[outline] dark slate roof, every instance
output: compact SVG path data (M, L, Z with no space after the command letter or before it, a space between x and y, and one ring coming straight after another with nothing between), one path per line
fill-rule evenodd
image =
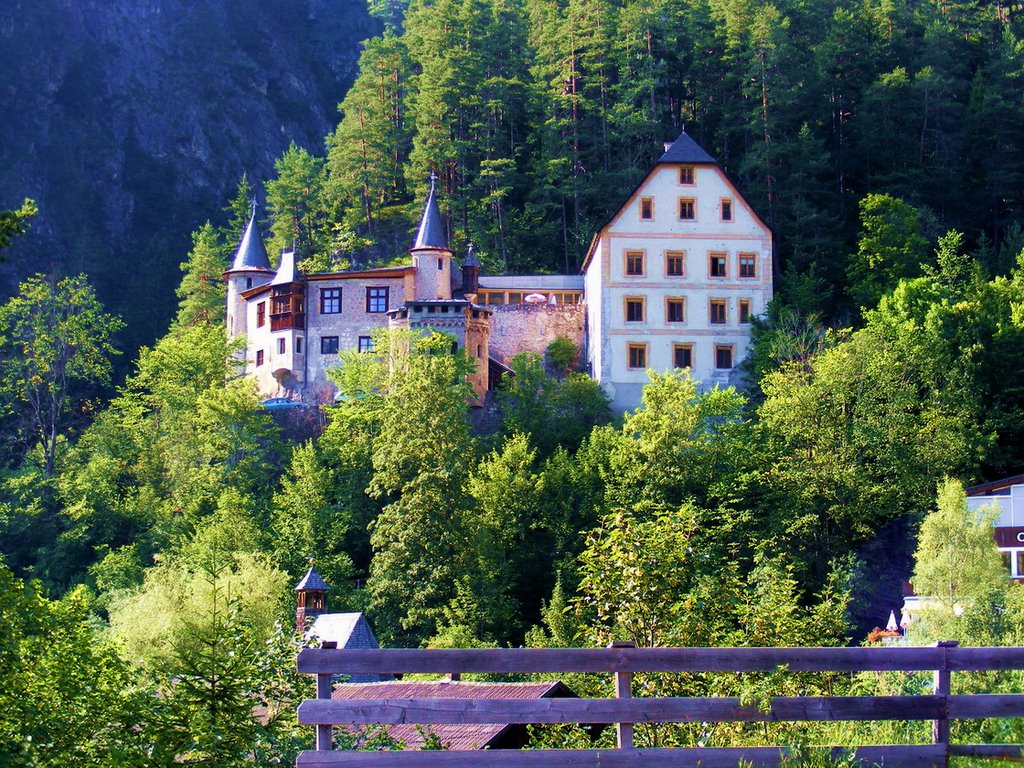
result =
M288 284L296 282L296 278L297 272L295 264L295 256L294 251L286 251L281 254L281 260L277 271L270 284L273 285L279 285Z
M430 190L425 204L414 244L412 250L421 249L437 249L448 250L448 241L436 200L434 179L432 177Z
M465 259L463 260L462 267L480 267L480 263L475 254L472 243L470 242Z
M657 162L661 164L665 163L702 164L716 164L716 160L687 135L685 129L680 135L667 149Z
M295 591L311 590L326 591L330 589L329 585L325 582L314 567L310 567L306 573L294 588Z
M251 270L272 271L268 256L256 224L255 203L252 214L244 232L232 264L232 271L247 271Z
M400 681L363 684L342 684L335 686L331 696L335 700L359 700L440 698L463 699L514 699L575 698L576 694L559 681L532 683L414 682ZM385 726L389 736L404 742L406 751L423 748L424 732L437 736L448 751L478 750L492 745L511 726L506 723L490 724L439 724L418 727L404 724Z

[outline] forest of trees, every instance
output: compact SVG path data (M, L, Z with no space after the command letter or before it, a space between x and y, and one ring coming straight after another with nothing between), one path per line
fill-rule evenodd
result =
M413 0L407 9L394 2L376 10L388 24L384 35L365 42L357 80L340 106L342 121L327 139L326 156L295 146L278 161L278 176L267 188L276 246L293 242L307 257L387 259L404 252L431 170L439 173L452 240L457 250L472 240L487 270L575 272L592 236L682 127L715 157L776 235L778 286L789 303L839 319L873 303L860 290L855 252L864 198L871 194L894 196L917 209L923 239L934 243L942 232L957 229L991 275L1006 274L1024 242L1020 223L1024 198L1024 111L1019 84L1024 72L1021 11L1013 3L972 0L865 0L823 3L751 0L500 0ZM891 269L915 272L923 252Z
M311 269L340 260L398 258L408 244L409 214L430 168L442 177L453 240L479 242L491 270L574 269L596 222L627 192L679 121L714 154L777 231L780 294L756 323L746 389L701 390L685 371L651 373L640 409L615 419L599 386L560 355L515 357L492 429L478 428L462 381L470 362L442 336L381 335L373 353L344 352L332 376L344 397L301 418L273 419L237 368L224 329L223 271L247 217L253 188L244 177L221 222L200 227L182 267L178 315L164 337L139 352L125 381L111 381L121 320L104 310L84 276L37 276L0 309L0 762L29 766L216 764L285 763L312 737L295 726L294 706L310 683L293 675L292 587L312 560L331 585L330 610L365 610L384 644L393 646L598 645L624 638L642 645L844 645L885 619L907 575L941 602L916 638L1024 644L1024 603L1000 567L989 529L970 518L962 485L1022 471L1024 460L1024 233L1020 221L1024 54L1014 8L971 2L760 5L746 0L642 3L442 0L378 8L390 31L367 43L359 76L323 158L292 146L265 187L273 241L295 244ZM726 725L639 730L639 744L726 744L766 735ZM787 690L775 675L759 680L644 680L688 696L711 690L758 698ZM926 681L913 677L829 680L832 691L920 690ZM3 238L31 237L32 205L0 217ZM878 738L914 738L910 726L864 725ZM959 562L942 545L953 530L967 544ZM1013 740L1010 723L964 725ZM1020 685L965 676L963 686ZM599 681L573 680L580 693L599 691Z

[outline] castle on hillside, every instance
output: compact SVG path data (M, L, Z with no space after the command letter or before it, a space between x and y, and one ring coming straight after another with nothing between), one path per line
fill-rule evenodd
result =
M772 295L772 233L733 186L713 158L684 132L673 142L592 241L580 275L482 276L471 247L459 264L454 263L432 183L410 253L410 265L302 275L296 268L294 253L284 253L276 270L272 269L253 217L248 224L230 269L226 272L228 337L245 339L245 373L255 377L261 395L327 403L335 392L325 373L343 349L371 350L373 332L380 327L430 328L449 334L477 366L470 379L479 402L497 384L511 356L524 350L542 354L553 340L563 336L577 345L587 370L607 392L617 413L638 407L647 369L688 368L703 387L731 383L750 342L750 319L764 310Z

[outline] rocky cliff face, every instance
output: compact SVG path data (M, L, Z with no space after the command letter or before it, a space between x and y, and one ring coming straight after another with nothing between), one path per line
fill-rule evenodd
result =
M8 0L0 6L0 209L16 207L25 196L35 198L41 209L30 234L17 241L1 266L0 294L7 295L22 276L45 270L89 272L106 304L129 321L128 346L148 342L163 331L176 306L173 291L180 276L178 266L190 247L189 233L208 218L223 220L222 210L244 171L254 183L270 177L274 161L292 141L321 154L323 137L336 121L336 108L355 75L360 41L377 32L362 0Z

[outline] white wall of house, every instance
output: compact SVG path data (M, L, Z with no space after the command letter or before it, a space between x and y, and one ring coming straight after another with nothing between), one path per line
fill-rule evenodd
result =
M610 394L617 411L638 406L642 387L647 380L646 369L667 370L675 366L677 348L691 349L692 375L706 387L735 380L735 368L749 350L750 326L741 320L741 310L752 316L763 312L772 294L771 235L716 165L692 165L693 184L681 183L680 164L662 164L654 169L597 238L585 272L593 373ZM731 365L723 366L718 350L731 352ZM680 215L685 203L693 206L692 219ZM723 200L732 215L723 218Z

